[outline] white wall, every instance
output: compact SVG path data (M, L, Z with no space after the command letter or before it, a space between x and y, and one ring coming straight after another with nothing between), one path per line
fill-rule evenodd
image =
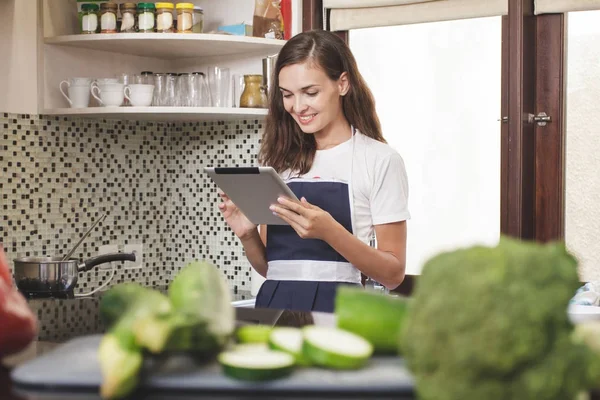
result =
M580 275L583 281L600 280L600 110L600 11L570 13L568 17L567 103L566 153L565 234L568 248L578 256L580 264Z
M500 124L501 88L501 17L476 19L382 28L374 28L350 31L350 46L357 60L360 69L375 96L384 134L389 143L398 150L405 160L410 186L409 205L412 218L408 223L407 274L419 274L425 260L440 251L477 243L496 244L500 234Z

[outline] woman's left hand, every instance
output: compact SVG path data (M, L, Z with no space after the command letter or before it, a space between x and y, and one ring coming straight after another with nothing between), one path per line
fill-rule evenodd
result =
M316 206L311 204L303 197L298 202L285 197L280 197L277 204L270 207L271 211L289 224L297 233L301 238L306 239L311 238L324 240L325 237L331 230L337 222L329 213Z

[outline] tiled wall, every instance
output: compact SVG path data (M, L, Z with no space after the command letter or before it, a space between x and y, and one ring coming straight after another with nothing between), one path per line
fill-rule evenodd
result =
M62 255L74 244L96 218L106 212L108 216L84 242L76 254L83 259L97 255L97 247L102 244L144 243L144 268L140 270L123 269L126 263L118 263L119 268L112 282L133 281L152 286L165 285L186 262L194 258L207 259L223 269L234 291L247 291L250 287L250 267L239 244L220 216L217 207L218 198L213 182L204 176L202 169L217 162L230 166L254 165L262 126L258 121L176 123L94 120L58 117L0 114L0 238L10 259L30 255ZM110 276L110 271L97 269L80 275L76 293L86 292L97 287Z

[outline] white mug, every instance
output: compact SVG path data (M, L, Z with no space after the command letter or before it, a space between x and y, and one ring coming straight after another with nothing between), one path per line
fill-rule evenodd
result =
M90 98L90 90L91 78L71 78L68 80L64 80L60 82L59 87L61 93L69 103L71 108L84 108L88 107ZM65 92L63 88L63 84L67 84L68 96Z
M124 84L118 83L109 83L104 85L99 85L93 84L91 91L93 97L98 100L101 106L108 107L118 107L123 104L124 96Z
M130 102L132 106L146 107L151 105L153 99L154 85L146 84L131 84L126 86L124 90L125 98Z

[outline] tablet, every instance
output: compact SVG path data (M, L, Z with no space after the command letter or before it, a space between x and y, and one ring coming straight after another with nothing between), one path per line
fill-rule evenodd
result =
M203 169L214 182L234 203L253 224L278 225L288 225L285 221L279 217L274 215L269 208L272 204L276 204L278 197L283 196L298 200L291 190L272 167L207 167Z

